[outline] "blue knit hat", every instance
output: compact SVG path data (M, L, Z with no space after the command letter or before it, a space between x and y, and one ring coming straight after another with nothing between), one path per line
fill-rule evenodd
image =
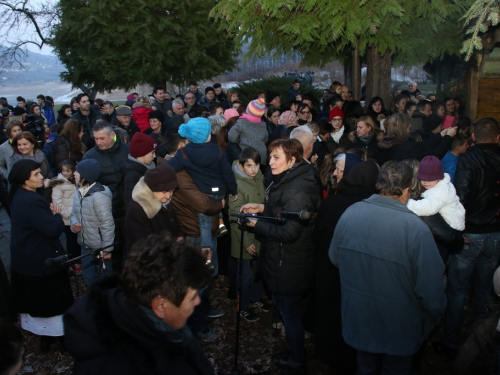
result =
M76 169L80 175L84 179L91 184L97 181L101 173L101 166L96 160L92 159L81 160L76 166Z
M181 125L179 128L178 134L183 137L188 139L191 143L205 143L209 136L211 132L211 124L206 118L198 117L189 120L188 123Z

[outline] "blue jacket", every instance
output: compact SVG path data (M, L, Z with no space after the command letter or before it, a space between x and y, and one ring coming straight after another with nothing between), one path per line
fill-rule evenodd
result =
M189 143L183 148L179 149L173 158L168 161L175 171L179 171L185 169L196 185L202 193L213 195L224 195L228 192L232 195L237 195L237 186L235 178L230 165L224 153L219 146L211 142L199 144L197 143Z
M453 183L455 175L458 159L459 158L450 152L452 151L447 151L446 155L441 159L441 161L443 165L444 172L448 173L450 177L452 183Z
M446 305L444 272L445 268L431 233L427 225L401 203L393 198L373 194L371 197L353 205L342 215L336 227L329 251L330 261L339 268L341 283L342 334L346 342L357 350L400 356L411 356L418 350L444 312Z
M55 115L53 109L53 107L47 102L45 102L43 107L42 108L44 112L44 114L47 120L47 122L49 126L55 124L56 122Z

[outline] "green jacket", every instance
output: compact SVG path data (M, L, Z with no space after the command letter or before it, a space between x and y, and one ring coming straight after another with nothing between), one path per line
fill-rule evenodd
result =
M263 174L259 171L255 178L251 178L238 168L238 160L233 162L232 169L236 179L237 184L238 198L235 202L229 199L229 205L228 209L230 214L239 212L240 208L247 203L263 203L265 190L264 189ZM236 222L236 218L230 216L231 224L231 255L236 258L240 258L240 246L241 232ZM249 232L245 229L244 238L244 248L246 248L252 244L254 244L257 252L259 252L261 245L260 241L256 240L253 232ZM247 251L243 250L243 259L252 259L252 257Z

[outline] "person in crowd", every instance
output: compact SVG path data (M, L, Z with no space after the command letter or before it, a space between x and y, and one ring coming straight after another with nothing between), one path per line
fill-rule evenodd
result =
M149 114L152 110L152 106L150 100L145 96L141 96L137 98L132 107L133 108L132 113L132 120L136 123L138 127L140 132L143 132L149 128Z
M404 374L411 373L412 358L441 317L446 306L444 266L431 233L427 226L405 206L409 198L413 175L411 168L402 162L391 161L382 166L376 184L377 194L355 204L346 210L336 225L329 251L330 260L339 270L341 287L342 335L346 343L357 350L357 372L361 374L390 372ZM367 222L366 217L376 217L380 220Z
M8 140L0 145L0 171L5 180L8 180L9 168L10 159L13 155L15 151L13 141L18 134L22 132L22 122L17 120L11 120L7 125L5 130Z
M29 109L29 114L34 115L35 115L35 121L40 121L43 125L44 127L49 125L48 124L48 123L44 113L43 112L43 111L39 104L35 103L32 103Z
M124 193L124 200L126 209L132 200L133 189L148 170L154 169L156 166L154 161L156 150L158 146L155 140L151 137L145 134L138 132L133 136L129 146L130 152L127 159L121 164L121 171Z
M269 91L267 92L266 93L266 97L267 103L269 106L273 106L278 109L281 110L281 98L278 92L273 91Z
M89 150L94 147L95 143L92 132L92 129L95 124L97 119L99 115L99 112L91 108L89 96L86 94L82 93L76 96L75 102L78 107L77 111L73 113L71 118L79 121L82 125L84 134L82 139L85 145L87 150ZM75 109L74 105L72 108Z
M500 210L500 202L497 196L499 189L496 182L500 180L500 150L498 144L500 137L500 128L498 122L491 118L483 118L476 123L472 137L476 141L476 145L468 152L460 157L457 163L454 183L458 196L466 211L464 237L465 243L463 249L456 254L452 254L447 274L448 278L447 298L448 302L445 319L445 327L441 341L437 346L438 351L454 353L459 348L463 320L465 299L471 284L473 293L472 320L484 315L491 303L493 273L497 264L500 248L496 245L500 238L500 220L497 214Z
M450 147L453 138L456 134L456 128L445 129L440 133L429 139L418 142L414 139L410 137L409 131L411 126L411 121L408 115L404 114L393 114L385 122L386 132L383 138L379 142L379 146L381 154L381 163L391 160L401 160L414 158L420 161L426 156L435 156L438 158L442 158Z
M434 101L433 103L432 101L432 114L435 114L443 118L444 120L445 115L446 115L444 103L438 101Z
M196 102L199 102L201 99L203 95L200 91L199 93L198 85L196 81L191 81L189 84L189 88L188 92L192 93L194 94L196 98Z
M423 128L423 123L426 118L433 114L432 109L432 103L427 100L420 100L417 104L415 110L410 117L411 117L411 132L417 131Z
M215 91L216 90L212 87L206 87L205 90L205 95L199 100L197 104L206 108L206 110L210 109L210 107L218 102L216 98Z
M298 126L298 118L295 111L284 111L280 116L278 120L278 125L269 139L267 144L269 144L278 139L285 139L289 138L290 133L294 128Z
M164 136L166 128L164 124L165 118L162 112L157 110L153 110L148 114L149 120L149 128L144 131L143 133L151 137L159 144L163 141Z
M240 301L241 316L249 322L254 322L260 319L259 315L250 307L250 303L260 303L263 290L262 282L258 276L258 255L260 251L261 243L255 236L255 234L249 231L244 231L243 246L243 257L240 261L240 243L241 235L238 222L231 222L231 256L229 262L230 271L229 274L233 280L229 283L232 285L238 285L237 280L239 273L239 266L240 262L242 267L241 272L241 288ZM254 202L259 202L264 200L264 183L263 176L260 170L260 154L253 147L247 147L240 155L238 160L233 163L232 169L235 176L238 187L238 200L229 202L229 213L238 213L244 204Z
M110 121L114 121L116 118L116 110L114 105L111 101L107 100L102 102L102 105L100 105L100 111L102 114L106 114L110 117Z
M468 147L468 139L463 135L459 133L453 139L451 146L451 148L441 160L443 165L443 169L450 177L451 182L453 183L455 175L457 162L460 155L466 154Z
M188 114L187 115L186 110L183 99L176 99L172 101L172 106L173 116L166 119L166 137L177 132L180 125L188 122L190 118ZM189 96L193 96L190 93Z
M76 161L73 159L66 159L61 164L61 172L51 181L52 191L52 202L62 209L60 213L63 219L65 226L64 231L66 238L66 248L69 258L73 258L79 256L81 252L77 239L77 235L71 231L70 220L73 204L73 200L76 190L76 184L74 176L76 169Z
M405 109L408 101L408 96L404 95L405 94L401 94L397 96L396 96L393 101L393 105L394 107L395 113L402 113L400 114L406 113Z
M383 137L382 133L375 123L375 122L371 117L366 115L359 118L356 123L356 130L352 132L348 135L348 142L345 146L346 150L357 148L366 149L370 158L376 161L380 161L380 153L378 143Z
M24 121L25 120L25 116L27 112L26 101L22 96L18 96L16 99L17 103L17 105L18 106L14 107L13 112L14 116L22 116L22 120Z
M50 345L55 339L64 335L62 315L73 303L73 297L66 267L51 269L45 269L44 264L47 259L65 254L59 239L64 230L64 222L60 214L61 210L57 205L47 203L43 196L37 193L37 189L42 187L44 178L41 173L40 164L34 160L23 159L15 163L9 173L9 181L11 188L9 195L11 211L11 242L10 246L11 260L11 280L13 303L15 311L20 314L21 328L30 332L40 337L40 348L42 352L48 351Z
M269 138L271 136L278 125L278 121L280 116L280 110L272 106L271 106L267 109L266 114L266 126L269 134Z
M312 288L314 279L315 249L312 239L313 220L302 220L297 217L290 217L283 223L275 223L257 219L248 219L247 224L263 240L263 277L272 295L273 301L282 317L286 333L286 340L290 356L284 356L279 365L286 371L305 371L304 329L299 310L299 302ZM272 182L267 187L264 202L250 203L243 205L239 211L247 213L261 213L265 216L275 216L281 211L297 212L305 210L312 215L316 212L321 200L321 187L308 163L303 160L303 149L299 141L294 139L282 140L275 141L269 145L269 167L272 173Z
M201 116L201 114L205 111L205 107L198 105L196 99L196 95L189 91L185 94L184 99L185 104L186 102L185 111L191 119L194 118Z
M127 94L125 105L131 107L135 104L136 100L139 96L139 94L137 93L132 93L128 95ZM151 105L151 102L150 103Z
M334 157L335 165L335 169L333 172L333 177L335 180L337 186L343 178L345 173L351 169L353 165L362 161L361 157L356 154L352 153L339 153Z
M433 156L426 156L421 161L419 167L417 177L421 182L422 187L424 191L421 195L422 199L418 200L410 199L407 204L408 208L419 216L430 216L439 213L448 224L455 230L462 231L465 229L465 210L459 199L447 173L444 173L442 164L440 160Z
M88 288L101 276L112 273L112 267L111 258L113 249L112 245L115 238L115 225L112 214L112 194L110 189L97 181L101 173L101 168L98 162L92 159L83 160L76 165L75 181L78 188L73 198L73 206L70 219L71 230L78 235L78 243L81 247L82 259L82 272L83 278ZM84 256L93 251L105 247L104 250L94 256ZM97 256L101 257L103 261L102 266Z
M342 110L345 116L345 123L352 129L356 128L356 123L358 119L362 116L364 112L360 102L352 100L345 102L342 106Z
M287 101L290 102L296 100L297 95L299 95L301 94L300 90L300 86L301 82L299 79L295 79L292 85L289 89L287 93Z
M65 104L61 106L61 108L56 112L58 113L57 120L58 125L62 120L66 119L70 119L72 115L71 109L70 105L66 104Z
M417 83L414 81L410 81L408 84L408 89L406 90L401 91L401 94L405 95L410 99L414 99L421 100L425 98L425 96L421 95L420 91L417 87Z
M301 103L298 107L297 111L297 115L299 119L298 121L299 125L303 125L313 121L313 117L312 115L311 108L308 104L304 103Z
M329 115L329 119L334 129L330 135L332 140L336 143L337 147L343 148L347 145L348 141L349 132L350 130L347 125L343 122L345 117L342 109L336 107L331 110Z
M448 97L443 100L443 101L445 108L445 115L457 117L458 119L458 114L456 110L455 100L453 98L449 97Z
M219 201L223 200L227 193L237 199L237 187L235 179L227 159L223 154L217 144L210 142L211 136L211 126L209 120L202 118L191 119L187 124L180 125L179 134L190 142L178 152L168 163L176 172L185 169L201 191L206 194ZM200 229L200 234L201 248L203 252L210 253L212 246L211 223L212 217L199 211L198 218Z
M23 345L24 339L21 331L14 323L7 319L0 317L0 351L2 354L0 358L0 374L13 375L18 374L22 367Z
M423 140L428 140L437 144L441 140L439 136L443 129L443 119L437 115L431 114L423 120L422 128L412 133L413 137L418 140L422 139Z
M368 198L375 193L375 185L379 171L378 166L372 161L363 162L359 159L343 173L344 178L338 184L335 194L329 194L319 208L313 235L315 245L318 251L316 265L316 284L315 288L316 298L315 354L321 359L330 364L330 368L333 373L354 374L356 367L356 354L354 349L346 344L342 336L341 311L341 291L339 270L329 261L328 252L336 225L344 212L354 204Z
M303 151L302 155L305 162L315 165L317 159L316 155L312 157L313 148L316 138L308 125L300 125L292 130L290 134L290 139L297 139L301 143Z
M66 349L74 358L74 373L107 374L111 372L127 375L143 373L201 375L214 375L214 370L186 325L186 321L200 301L197 293L209 283L211 271L205 258L194 249L166 236L152 235L135 245L132 252L125 261L121 275L102 281L64 315Z
M333 126L328 121L324 119L320 119L318 122L319 130L318 136L316 138L313 150L313 154L317 154L318 158L316 163L320 171L322 166L324 160L327 155L333 153L336 148L336 144L331 140L330 135L333 131Z
M406 104L405 109L405 113L411 118L413 113L416 109L417 103L414 101L409 100Z
M239 101L239 95L237 91L233 89L227 91L227 100L223 103L225 111L227 109L234 108L233 103Z
M128 144L135 133L140 131L137 123L133 119L132 121L132 116L133 112L131 108L127 106L122 105L117 107L115 112L117 117L111 121L111 124L122 129L126 132L126 138Z
M152 104L152 111L157 110L162 112L164 116L172 117L172 101L165 100L165 88L161 86L156 86L153 90L153 96L155 100Z
M93 127L93 135L97 144L84 155L83 160L91 159L95 160L99 163L101 170L97 182L108 187L113 196L112 201L112 211L115 224L115 239L117 243L114 248L113 257L113 263L118 269L120 265L122 253L122 237L123 222L125 214L125 209L123 197L123 191L120 167L127 158L130 151L128 144L122 144L118 137L116 137L111 124L104 122L100 122Z
M47 179L52 177L52 172L49 164L42 150L33 133L28 131L24 131L16 135L12 142L12 144L14 151L13 155L8 160L8 170L10 171L19 160L27 159L35 161L40 165L42 176Z
M384 103L382 97L376 96L369 100L366 112L375 122L379 129L383 130L381 124L385 119L391 115L391 112L385 108Z
M351 100L351 92L348 86L346 85L342 85L341 87L341 91L340 95L341 95L343 101L346 102L346 101Z
M135 243L151 234L159 234L165 229L175 238L180 234L177 221L171 201L174 192L179 186L177 180L175 171L166 163L154 168L148 169L135 186L132 193L131 200L127 206L125 221L126 244L125 249L126 254L130 254L132 248Z
M45 96L41 94L37 96L37 99L38 103L42 109L44 114L44 116L49 126L56 123L56 121L54 113L53 106L51 102L47 101Z
M77 162L81 161L86 150L84 143L81 141L84 134L82 125L78 120L70 119L65 124L54 145L53 153L55 154L55 166L59 172L61 169L61 163L69 158L73 159Z
M266 143L268 139L268 134L266 124L261 120L266 110L264 99L257 99L251 101L248 105L245 113L237 121L235 125L231 129L228 134L229 142L238 143L242 150L248 147L254 147L261 155L261 164L265 166L267 162Z
M215 91L215 96L218 102L222 104L224 104L227 99L227 97L220 83L214 83L213 87Z

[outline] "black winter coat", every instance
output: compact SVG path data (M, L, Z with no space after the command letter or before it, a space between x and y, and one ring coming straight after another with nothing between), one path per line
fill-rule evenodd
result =
M442 137L438 133L435 137L419 142L411 138L402 143L390 145L390 143L385 139L379 142L380 152L381 157L380 160L381 164L382 164L390 160L402 161L402 160L414 158L420 161L426 156L434 156L440 159L442 159L446 153L450 148L453 138L447 135Z
M420 217L427 225L431 231L441 256L444 264L447 264L447 260L450 253L456 253L462 249L464 242L462 232L454 229L449 226L439 213L429 216L422 216Z
M122 163L121 168L121 173L123 184L123 193L125 205L125 210L129 204L132 200L132 192L135 186L140 179L145 174L148 169L146 166L141 163L132 160L128 158Z
M65 346L67 350L75 359L73 374L93 374L148 375L152 374L199 375L214 375L213 368L187 327L178 331L171 328L151 312L127 300L122 292L117 276L98 280L92 289L64 314Z
M129 144L122 144L118 136L115 142L111 149L101 150L96 147L92 148L83 156L83 160L92 159L98 161L101 167L101 173L97 181L109 188L113 195L112 202L113 218L123 218L125 215L125 210L123 196L122 180L120 171L122 163L128 158L129 150Z
M367 149L368 157L373 160L380 164L381 158L381 153L378 144L379 139L375 134L368 143L365 143L360 140L356 132L355 131L350 133L348 137L348 141L345 147L346 150L358 148L356 149Z
M101 114L97 111L95 111L91 108L88 116L83 115L80 110L79 110L72 115L71 118L79 121L83 125L83 129L84 135L82 140L86 146L87 150L89 150L96 145L93 136L92 129L95 124L97 117Z
M497 143L492 144L477 144L467 153L459 157L455 174L454 183L458 196L466 211L466 233L492 233L500 231L500 149Z
M290 216L284 223L276 223L263 220L259 220L255 227L255 233L263 238L261 253L263 253L263 269L264 279L272 293L283 295L295 295L309 292L313 284L314 276L314 268L316 253L315 247L312 241L313 218L303 221ZM275 216L280 212L285 211L298 212L306 209L312 216L318 209L321 199L321 185L317 179L313 168L306 162L296 164L286 173L279 182L273 183L266 189L268 196L266 200L264 214L266 216Z

